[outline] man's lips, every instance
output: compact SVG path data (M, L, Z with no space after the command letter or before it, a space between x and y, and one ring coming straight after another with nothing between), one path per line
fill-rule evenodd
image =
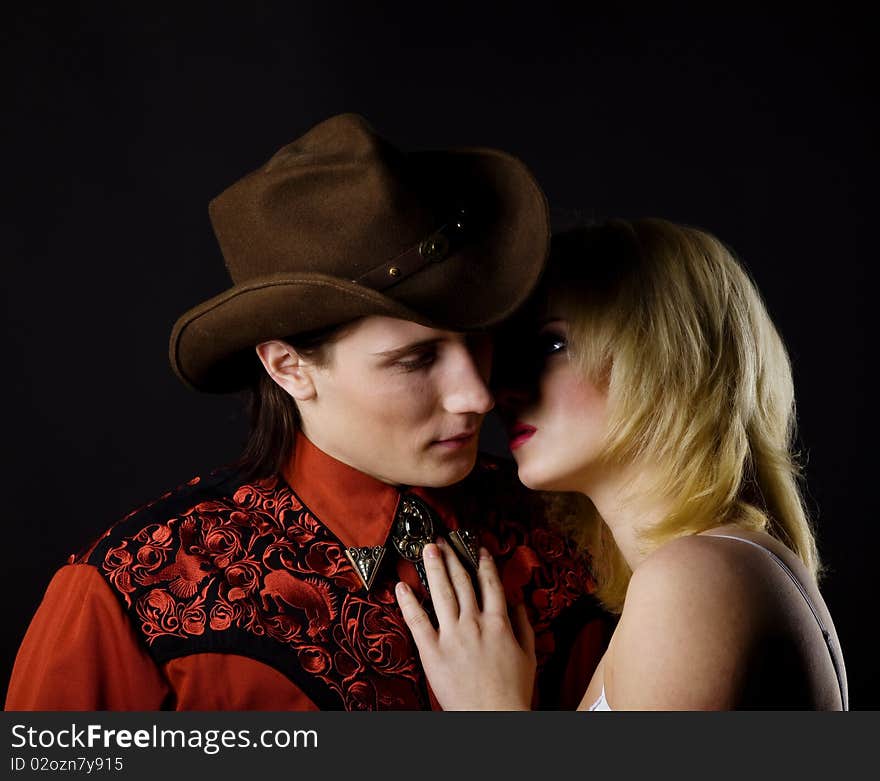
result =
M536 428L525 423L517 422L509 429L509 446L512 451L524 444L536 432Z
M445 438L436 440L433 444L449 448L454 448L461 447L467 444L477 435L477 429L473 429Z

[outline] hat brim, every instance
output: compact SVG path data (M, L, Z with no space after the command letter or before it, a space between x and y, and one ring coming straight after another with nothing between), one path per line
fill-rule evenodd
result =
M270 274L248 280L192 308L178 319L172 330L169 348L170 363L178 377L188 386L201 391L217 393L234 392L251 383L258 368L254 348L260 342L309 332L371 315L395 317L450 330L465 331L488 327L508 317L526 300L541 276L549 249L550 237L549 216L545 197L526 166L517 159L497 150L477 148L414 153L408 158L419 182L426 186L425 198L448 204L450 198L460 197L473 218L478 219L479 229L468 242L442 262L429 265L382 293L347 279L311 272Z

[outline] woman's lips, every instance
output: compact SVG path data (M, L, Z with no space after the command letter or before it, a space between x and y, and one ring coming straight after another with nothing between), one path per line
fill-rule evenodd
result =
M522 423L517 423L509 430L509 449L514 450L523 445L537 430L535 427Z

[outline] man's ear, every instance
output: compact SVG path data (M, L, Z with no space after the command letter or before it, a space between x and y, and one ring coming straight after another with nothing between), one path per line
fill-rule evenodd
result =
M303 360L299 354L288 344L278 339L261 343L256 346L256 352L267 373L280 387L286 391L297 401L306 401L312 399L316 396L316 389L312 375L313 365Z

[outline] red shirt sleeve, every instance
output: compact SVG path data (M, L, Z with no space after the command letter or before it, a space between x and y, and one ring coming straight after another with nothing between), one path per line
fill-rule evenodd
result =
M304 693L283 674L269 665L242 655L217 653L198 653L171 660L162 667L175 693L175 707L179 710L212 710L311 711L319 709Z
M76 564L63 567L54 576L29 627L16 657L5 705L6 710L158 710L169 693L169 686L134 632L118 600L97 570L90 565Z
M92 565L78 564L62 567L50 583L17 654L5 706L6 710L38 710L57 711L108 710L112 711L173 709L180 710L317 710L317 706L283 674L260 661L236 654L198 653L172 659L159 668L151 658L116 597L98 571Z

